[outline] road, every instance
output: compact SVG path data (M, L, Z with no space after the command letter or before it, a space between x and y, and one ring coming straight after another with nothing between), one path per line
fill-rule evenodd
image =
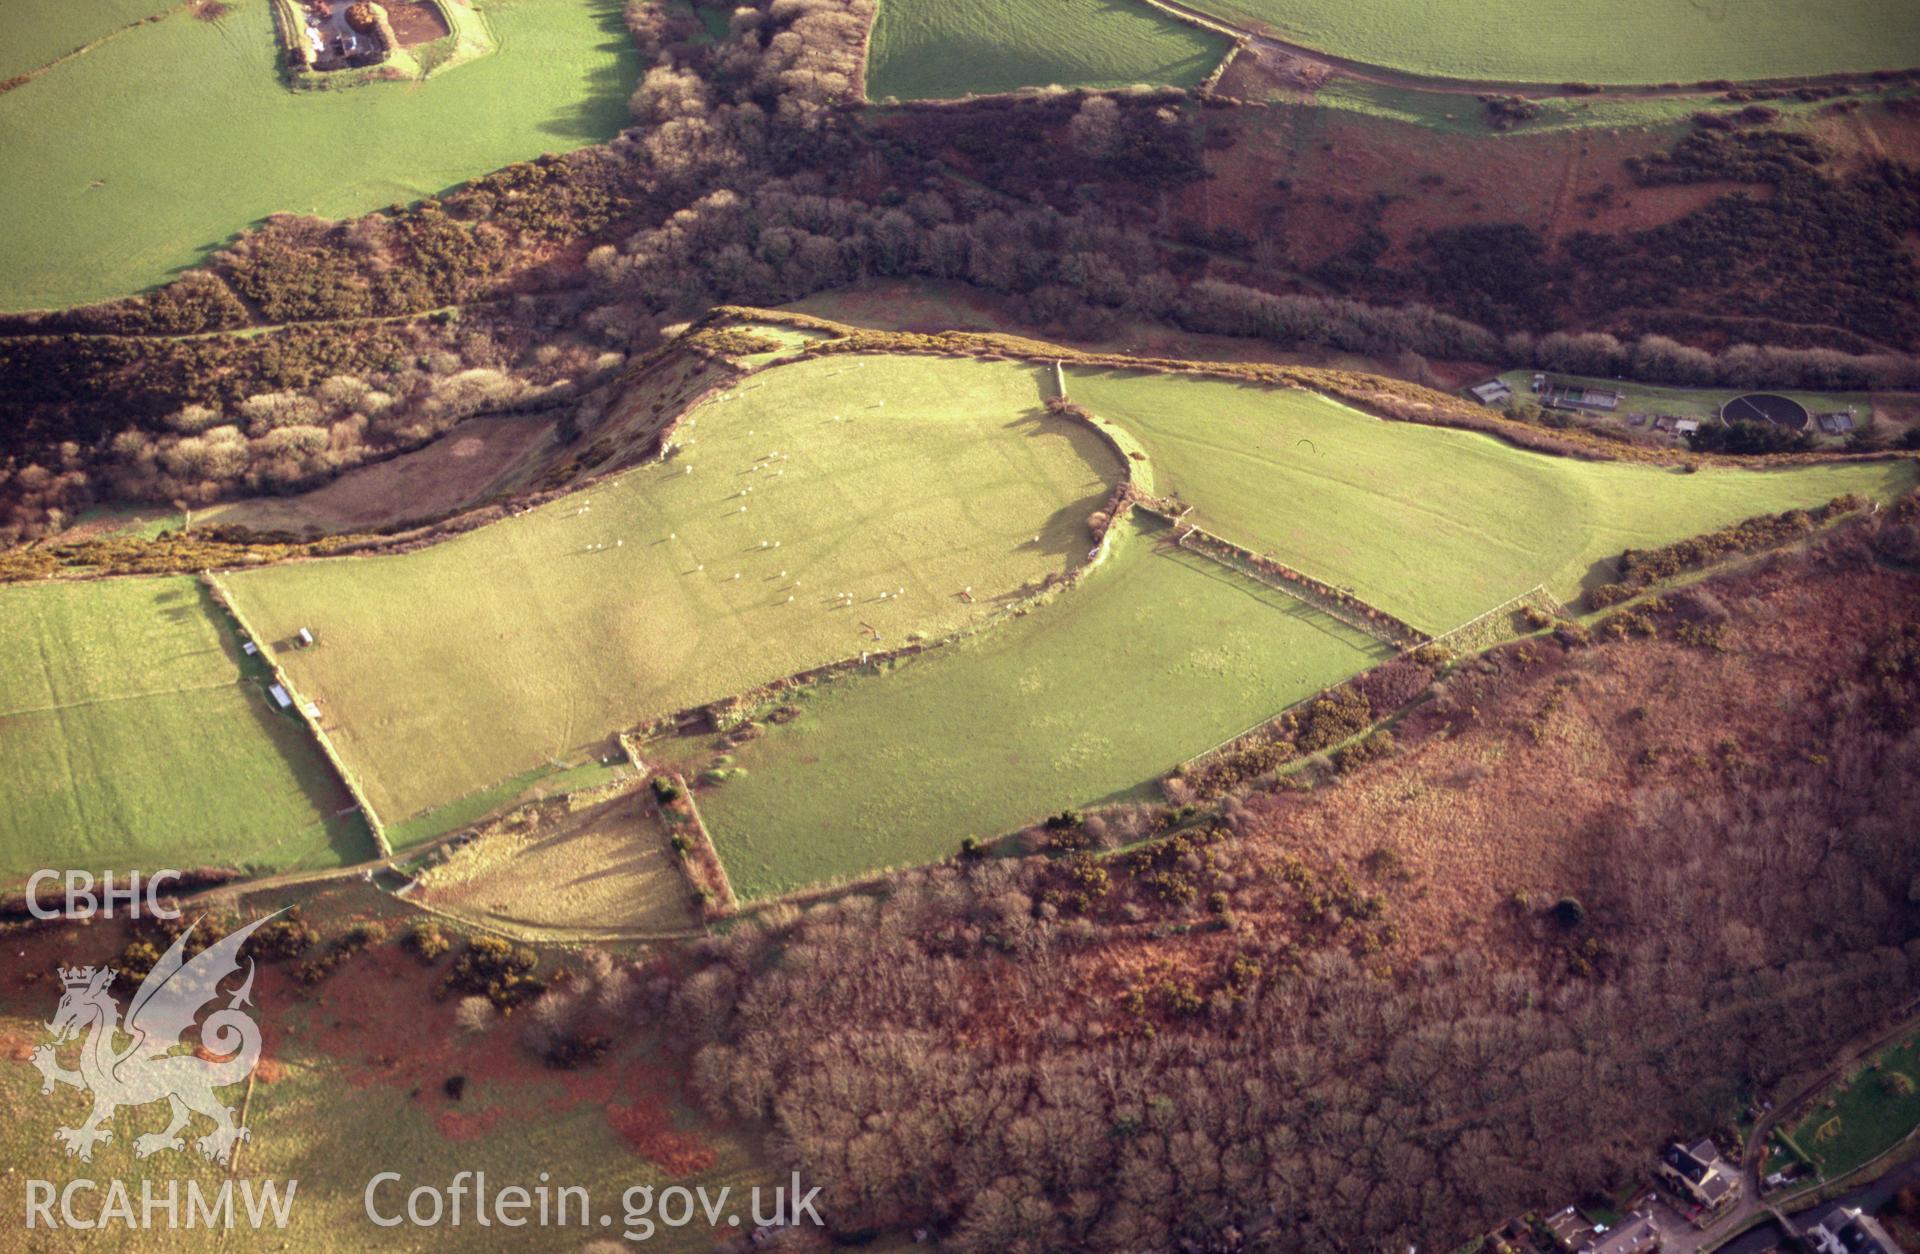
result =
M1880 1210L1904 1187L1920 1185L1920 1160L1913 1160L1895 1167L1877 1180L1852 1191L1835 1200L1844 1205L1869 1212ZM1740 1236L1718 1248L1715 1254L1762 1254L1774 1248L1782 1236L1776 1224L1769 1223ZM1794 1220L1820 1207L1810 1207L1789 1215Z
M1779 1214L1777 1207L1794 1205L1792 1197L1761 1201L1760 1172L1766 1158L1767 1138L1780 1120L1797 1112L1804 1103L1841 1080L1864 1059L1920 1026L1920 999L1901 1007L1891 1025L1878 1027L1850 1042L1822 1072L1797 1086L1790 1094L1776 1095L1773 1104L1755 1123L1742 1148L1742 1193L1733 1210L1705 1230L1673 1234L1663 1248L1678 1254L1695 1254L1699 1250L1738 1251L1747 1254L1770 1249L1781 1235L1772 1221L1728 1241L1727 1234L1738 1232L1767 1210ZM1905 1184L1920 1180L1920 1162L1902 1165L1847 1197L1867 1197L1886 1184L1883 1201ZM1849 1202L1868 1210L1865 1202Z

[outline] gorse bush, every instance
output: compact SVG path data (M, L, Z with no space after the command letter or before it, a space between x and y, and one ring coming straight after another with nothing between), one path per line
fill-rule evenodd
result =
M1605 608L1628 599L1650 585L1688 571L1700 569L1738 554L1756 552L1802 539L1825 522L1866 509L1867 500L1851 493L1811 510L1790 510L1779 514L1755 516L1716 531L1692 537L1652 550L1625 550L1615 562L1622 578L1588 590L1584 598L1589 609Z
M437 920L426 918L417 918L411 922L402 943L424 962L431 963L437 960L451 949L453 943Z
M444 997L458 993L485 997L497 1010L505 1013L537 997L546 990L546 984L532 975L539 963L538 956L530 949L515 946L502 938L482 936L471 939L443 978L438 995Z
M1343 685L1310 703L1292 718L1297 729L1293 742L1300 752L1310 753L1329 748L1364 731L1373 722L1373 712L1367 700L1355 687Z
M297 957L318 941L319 937L315 929L301 918L298 908L293 906L284 914L262 925L247 940L245 950L248 956L264 961L280 961Z

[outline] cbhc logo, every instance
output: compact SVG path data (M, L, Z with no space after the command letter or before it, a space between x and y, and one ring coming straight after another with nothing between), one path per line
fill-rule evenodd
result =
M27 882L26 904L33 917L43 920L95 917L113 918L115 903L123 903L127 917L147 916L164 919L179 918L179 908L163 904L160 897L162 883L180 880L182 874L176 870L162 870L144 878L136 870L123 885L108 871L97 881L90 872L43 869L34 873ZM64 881L64 909L44 907L39 898L40 886L51 881Z

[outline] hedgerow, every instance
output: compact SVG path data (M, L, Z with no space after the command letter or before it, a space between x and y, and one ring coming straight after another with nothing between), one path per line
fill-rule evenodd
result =
M1754 516L1724 528L1650 550L1626 549L1616 561L1621 579L1588 590L1585 599L1589 609L1607 608L1630 598L1646 587L1688 571L1701 569L1732 556L1784 545L1803 537L1833 519L1864 510L1869 502L1850 493L1811 510L1792 509L1779 514Z

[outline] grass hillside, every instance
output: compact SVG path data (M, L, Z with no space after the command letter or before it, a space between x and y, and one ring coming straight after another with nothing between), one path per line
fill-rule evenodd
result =
M372 843L358 817L328 820L351 802L297 718L270 709L262 666L244 663L231 629L194 579L166 578L43 583L0 589L0 818L0 871L11 877L44 867L94 870L229 865L273 868L332 865L372 857Z
M1072 398L1137 435L1152 458L1158 491L1180 493L1201 525L1362 597L1428 632L1443 632L1543 582L1562 600L1573 600L1587 584L1613 578L1600 567L1625 549L1654 547L1760 514L1820 504L1850 491L1888 499L1915 485L1912 461L1800 466L1770 471L1709 469L1686 475L1675 468L1572 460L1520 450L1478 433L1381 421L1313 394L1183 376L1077 370L1069 373Z
M81 5L68 0L11 0L0 12L0 29L7 37L0 41L0 80L24 74L103 39L155 14L163 13L177 6L177 0L93 0Z
M1047 0L1046 4L1017 0L880 0L869 53L867 91L870 98L940 99L1047 86L1111 88L1144 83L1192 86L1207 78L1231 46L1223 36L1177 21L1135 0Z
M1746 0L1738 5L1694 0L1618 0L1602 6L1577 0L1474 0L1473 4L1431 5L1408 0L1190 0L1192 6L1235 22L1250 23L1312 48L1352 59L1421 74L1472 79L1633 84L1724 79L1741 80L1908 67L1920 63L1920 29L1903 0L1837 0L1814 6L1791 0Z
M898 665L883 676L846 677L803 694L800 717L733 751L745 774L701 793L700 805L737 893L754 897L893 865L907 865L951 854L966 833L992 836L1062 808L1150 794L1158 775L1293 703L1383 658L1386 648L1282 592L1165 544L1167 529L1134 516L1116 530L1110 557L1075 589L1009 625Z
M1043 413L1040 368L965 360L869 357L812 360L756 376L745 388L702 406L680 430L680 454L504 522L410 554L295 563L232 576L230 585L245 614L272 641L311 626L319 645L279 655L302 692L325 700L330 727L384 819L396 821L526 772L630 724L874 647L861 624L872 624L889 648L916 632L939 633L979 619L999 597L1078 564L1088 547L1087 521L1121 475L1117 460L1091 432Z
M619 0L484 0L483 11L499 38L499 51L425 82L372 84L335 91L290 91L284 84L269 0L238 0L219 22L200 22L183 9L128 31L0 96L0 136L12 169L33 174L0 181L0 310L52 307L114 298L162 281L276 210L341 217L435 193L515 161L605 140L629 121L625 103L638 75L638 57L623 27ZM49 5L33 0L0 6L0 48L17 48L24 39L45 45ZM59 14L62 31L78 20Z

